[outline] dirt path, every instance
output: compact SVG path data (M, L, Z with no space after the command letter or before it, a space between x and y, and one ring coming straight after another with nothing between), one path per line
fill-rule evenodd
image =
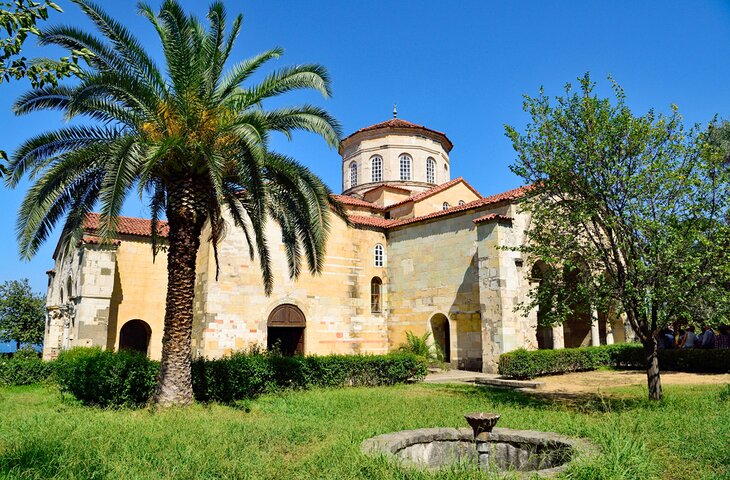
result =
M614 371L602 370L541 377L534 380L544 383L536 392L575 393L597 393L608 388L635 385L646 386L646 374L641 371ZM677 385L730 384L730 374L699 374L676 372L661 372L661 380L663 385Z

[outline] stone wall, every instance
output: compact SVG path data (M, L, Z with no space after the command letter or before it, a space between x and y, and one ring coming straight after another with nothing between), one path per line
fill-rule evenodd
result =
M390 232L388 248L390 260L388 269L391 286L389 290L389 317L390 347L395 348L405 340L405 331L411 331L419 335L431 330L430 319L439 314L445 315L449 322L451 361L454 366L475 370L481 369L481 329L476 257L476 228L472 221L477 213L470 211L461 214L440 218L436 221L412 224Z
M149 354L152 359L160 359L165 309L165 300L167 288L167 256L165 251L161 251L153 260L151 243L148 239L123 235L117 252L116 267L113 278L114 284L110 307L111 311L110 322L106 344L108 349L119 349L119 332L126 322L137 319L146 322L151 330Z
M386 291L384 305L386 313L389 281L385 267L374 267L374 248L377 243L386 244L384 233L373 230L348 228L341 219L333 217L324 270L321 275L310 275L305 263L300 277L297 281L289 278L285 249L280 240L281 234L278 226L270 221L266 229L274 275L274 290L268 298L264 292L259 262L250 258L245 238L240 230L231 225L219 249L220 272L216 281L212 247L203 245L199 257L196 286L194 348L196 355L215 357L256 345L265 347L267 340L267 319L272 310L280 304L295 304L306 316L305 341L305 353L319 354L338 353L385 353L387 349L387 313L374 314L370 313L370 281L375 276L381 277Z

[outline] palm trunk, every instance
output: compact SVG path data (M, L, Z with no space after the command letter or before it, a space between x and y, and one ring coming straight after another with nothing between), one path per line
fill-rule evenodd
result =
M168 280L160 372L152 403L163 406L187 405L193 402L192 379L191 375L193 310L196 258L199 246L202 227L205 217L201 204L204 199L194 179L185 179L168 186L167 213L169 227L167 264Z
M657 339L653 336L649 336L649 338L643 342L644 349L646 360L646 366L648 386L648 394L650 400L662 400L663 396L658 359L658 352Z

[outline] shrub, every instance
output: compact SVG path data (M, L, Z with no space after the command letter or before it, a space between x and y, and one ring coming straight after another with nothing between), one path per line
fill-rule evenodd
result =
M45 382L49 380L53 375L55 366L53 362L43 362L37 354L32 356L17 354L11 358L0 358L0 386L9 386L26 385Z
M367 386L389 385L422 379L428 373L426 360L412 354L398 353L383 355L341 355L285 357L275 353L252 351L247 353L235 353L227 357L212 360L200 359L193 362L193 387L196 400L228 403L254 397L261 394L290 389L302 389L322 387Z
M56 362L56 379L62 391L70 393L83 403L105 407L110 406L139 406L145 404L154 391L159 364L150 360L143 354L125 351L116 352L104 351L98 348L84 348L78 347L61 353Z
M645 359L642 344L618 344L605 346L562 349L529 351L522 349L500 355L498 371L501 375L519 379L527 379L545 375L592 370L603 367L644 369ZM689 349L685 350L659 350L659 362L661 370L705 373L730 373L730 350L712 350Z
M14 352L11 356L16 359L39 359L41 356L41 354L33 348L25 346Z
M438 345L431 345L429 341L432 332L427 332L420 336L417 335L410 331L406 331L406 342L402 344L398 347L398 351L402 353L408 353L425 358L430 364L443 364L444 360L444 355Z
M303 389L319 387L364 386L388 385L422 379L427 372L426 360L413 355L400 353L384 355L342 355L286 357L276 353L253 350L246 353L241 352L219 359L198 359L192 363L193 390L197 400L229 403L255 397L261 394L290 389ZM70 393L84 403L101 406L142 406L153 393L160 365L140 354L125 352L114 353L94 348L76 348L62 353L57 361L56 378L62 390Z

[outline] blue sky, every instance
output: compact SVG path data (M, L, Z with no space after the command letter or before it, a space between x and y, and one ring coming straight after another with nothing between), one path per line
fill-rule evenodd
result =
M522 94L535 94L542 85L550 95L562 94L563 85L588 71L601 83L600 93L608 93L607 75L611 74L626 90L629 105L639 114L651 108L665 112L676 103L688 123L706 123L716 114L730 118L730 2L724 1L580 1L448 2L428 0L349 2L261 0L226 2L230 17L241 11L246 17L233 57L240 60L277 45L285 48L285 55L271 66L315 62L325 65L333 78L334 98L325 101L312 94L294 94L272 105L313 102L328 109L341 121L345 134L391 117L393 103L397 101L399 117L446 132L455 145L451 154L452 176L463 176L485 196L520 185L508 168L516 156L504 134L504 123L523 128L527 120L522 110ZM28 277L35 290L44 291L56 236L30 262L20 262L14 232L15 216L27 183L12 191L0 187L0 249L4 252L0 281ZM10 152L28 136L62 125L59 115L42 113L19 118L12 115L9 105L29 85L24 82L0 85L0 148ZM309 134L299 134L292 142L276 137L274 147L308 165L336 191L340 190L340 157L321 140ZM137 13L133 0L102 1L122 23L130 26L152 52L159 54L151 27ZM89 25L75 6L64 0L55 0L66 12L52 17L50 22ZM132 197L123 211L126 215L147 216L145 206ZM204 15L206 2L187 0L182 3L193 11ZM27 50L29 56L59 54L36 48L32 41Z

